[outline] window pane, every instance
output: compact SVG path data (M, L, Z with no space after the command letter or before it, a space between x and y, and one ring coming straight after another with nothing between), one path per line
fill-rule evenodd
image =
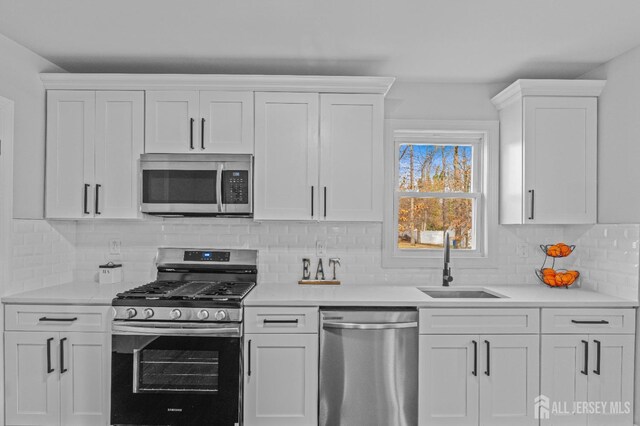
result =
M475 233L473 228L474 220L475 201L471 199L451 198L444 199L440 198L424 198L400 197L398 216L398 249L442 249L444 245L444 230L448 231L450 236L450 243L452 248L466 250L475 248Z
M399 191L433 192L471 192L472 180L472 168L473 148L469 145L440 145L418 144L402 144L399 148Z

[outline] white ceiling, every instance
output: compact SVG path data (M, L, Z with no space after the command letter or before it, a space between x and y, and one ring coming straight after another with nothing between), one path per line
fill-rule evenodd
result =
M635 0L59 0L0 0L0 32L71 72L218 73L281 74L388 75L404 79L434 82L504 82L519 78L573 78L640 44L640 1Z

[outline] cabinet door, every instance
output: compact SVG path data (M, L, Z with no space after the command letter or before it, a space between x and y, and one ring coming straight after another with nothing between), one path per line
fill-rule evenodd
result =
M319 99L317 94L299 93L255 93L255 100L255 200L254 219L259 220L306 220L318 218L320 207L318 203L318 139Z
M479 374L478 353L480 349L478 336L466 335L421 335L419 339L419 424L424 426L429 425L476 426L478 422Z
M634 346L635 339L633 335L590 335L590 354L589 359L590 363L588 385L588 400L593 403L607 403L604 413L589 414L588 421L588 426L633 426L633 410Z
M60 407L58 356L58 333L36 332L5 332L5 420L8 425L59 425Z
M60 421L63 426L76 426L107 425L109 421L110 367L110 335L106 333L86 333L72 332L60 334L59 360L61 405Z
M146 100L145 153L185 153L200 152L199 145L199 127L197 121L199 114L199 93L195 91L146 91Z
M586 415L582 414L569 415L566 411L573 411L573 401L586 401L589 372L586 364L588 339L588 335L542 335L541 340L542 344L541 355L541 393L544 399L540 401L540 412L541 424L547 426L558 426L587 425ZM552 412L549 404L553 402L562 408L567 407L559 412Z
M47 91L47 129L46 152L46 218L73 219L93 216L94 141L95 121L95 91Z
M139 209L138 194L139 158L144 149L144 92L107 91L96 93L95 173L95 193L96 200L93 207L96 217L107 218L137 218Z
M318 334L246 334L245 339L244 357L245 361L244 419L245 426L310 426L317 425L318 383Z
M211 153L240 153L253 154L254 150L253 130L254 124L253 92L201 91L200 96L200 125L200 136L197 149Z
M480 426L496 425L513 426L537 425L538 421L534 416L534 400L539 394L539 335L484 335L480 336L481 346L479 359L480 395Z
M382 159L383 141L383 95L345 94L321 94L320 163L321 217L327 220L362 221L382 221L382 197L383 163Z
M525 97L524 101L525 201L524 223L555 224L596 223L596 218L597 160L597 99L588 97Z

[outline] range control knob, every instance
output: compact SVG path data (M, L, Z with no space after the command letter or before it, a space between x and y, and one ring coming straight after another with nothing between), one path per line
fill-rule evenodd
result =
M178 309L172 309L169 314L169 318L173 320L177 319L181 317L181 311Z
M209 312L206 310L200 310L197 314L197 318L201 320L205 320L209 318Z
M227 312L223 310L220 310L216 312L214 316L217 321L221 321L227 318Z
M126 316L128 319L131 318L135 317L137 314L137 313L136 309L132 308L127 308L126 311Z
M143 310L143 315L145 319L151 318L154 316L154 312L152 309L148 308L147 308Z

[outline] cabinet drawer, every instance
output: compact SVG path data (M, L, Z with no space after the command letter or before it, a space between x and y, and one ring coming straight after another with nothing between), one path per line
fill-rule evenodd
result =
M5 330L22 331L72 331L95 332L105 332L110 330L110 306L47 305L5 305Z
M293 308L245 308L245 333L318 333L318 308Z
M512 308L486 309L482 308L468 309L454 309L437 308L435 309L420 309L420 317L419 334L534 334L539 333L539 309L516 309Z
M566 334L577 333L583 334L587 333L608 334L630 334L635 332L635 309L542 309L542 333Z

